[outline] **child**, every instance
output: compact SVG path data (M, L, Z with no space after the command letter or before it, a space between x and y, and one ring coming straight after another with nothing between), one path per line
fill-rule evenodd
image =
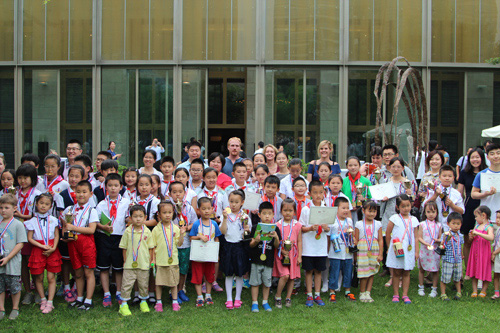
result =
M102 177L101 169L101 165L103 161L110 159L114 159L110 152L106 151L101 151L97 153L97 155L95 163L96 168L96 172L91 173L89 174L89 178L94 189L99 186L101 185L101 183L105 181L105 177Z
M160 164L160 168L163 175L163 180L161 186L161 192L164 197L165 198L169 198L169 187L170 183L174 181L174 178L173 173L175 169L175 160L170 156L164 156L161 160Z
M212 202L212 206L214 211L214 215L211 218L220 224L221 222L220 216L221 217L224 209L229 206L228 198L225 191L221 189L217 186L218 172L211 167L204 169L203 174L204 186L202 190L198 195L198 200L202 197L208 197Z
M133 204L137 204L142 206L145 208L147 221L146 220L145 224L151 231L156 226L157 222L154 217L157 212L157 208L160 200L151 194L152 182L152 177L148 174L141 174L138 178L136 188L137 186L138 195L132 199Z
M45 174L43 177L43 181L37 184L37 189L42 193L47 192L52 195L60 193L69 187L68 182L64 180L62 176L58 175L58 171L61 165L61 161L59 156L52 154L50 154L45 157L44 162Z
M56 282L55 275L61 271L62 260L58 248L59 235L58 220L49 214L53 204L53 197L48 193L43 193L35 198L35 202L36 210L33 218L25 222L25 226L28 231L28 241L33 247L29 262L30 273L35 277L35 283L37 291L41 299L41 304L40 309L44 314L49 313L54 309L53 302L56 290ZM43 282L45 269L47 270L48 290L48 302L45 296Z
M325 224L322 225L310 224L309 218L310 214L310 207L317 206L325 207L323 200L324 196L324 188L322 182L312 180L309 185L309 190L312 200L309 206L303 208L299 221L302 226L303 240L302 267L306 272L306 288L307 294L306 307L312 307L314 302L321 307L326 304L321 300L320 291L322 285L321 280L321 272L326 269L326 261L328 254L328 247L327 234L331 229ZM315 296L313 302L312 287L313 272L315 276Z
M122 178L116 173L112 173L107 175L105 182L105 187L108 194L96 207L98 217L102 220L104 215L111 221L107 224L99 223L97 226L98 231L95 236L95 241L97 252L97 267L100 271L100 280L104 292L103 303L103 307L111 307L111 296L109 286L109 271L111 267L114 271L114 275L116 284L116 300L120 305L122 300L121 295L121 291L123 271L123 262L124 258L123 253L119 247L120 241L125 230L126 225L125 221L128 216L128 210L130 205L130 201L122 197L120 193L122 186Z
M15 174L15 170L10 169L6 169L1 173L0 178L0 197L5 194L9 193L9 190L12 186L14 189L16 193L17 191L16 189L17 185Z
M281 213L281 205L283 200L277 195L279 188L280 182L278 176L272 175L266 178L264 182L264 193L261 198L261 202L269 202L273 205L274 209L274 221L278 221L282 218Z
M500 228L498 228L495 233L493 252L491 257L491 261L494 262L494 281L493 279L494 285L494 294L491 299L494 300L500 298L500 255L499 257L500 251ZM500 227L500 209L496 213L496 217L495 222L498 227Z
M213 301L211 294L212 283L215 281L215 262L202 262L192 261L192 276L191 283L195 284L197 295L196 307L200 307L204 305L212 305ZM219 242L218 238L222 235L216 222L211 220L210 217L212 215L213 211L210 199L205 197L198 200L198 208L201 218L193 224L189 235L191 240L201 240L204 242ZM203 302L202 287L203 278L205 278L207 282L205 300Z
M110 174L117 173L118 167L118 163L114 160L106 160L102 162L101 167L101 173L104 178L105 178ZM105 199L107 195L105 187L105 183L104 181L101 185L93 190L95 196L97 201L97 203L99 203ZM123 194L124 190L124 188L122 193L119 194Z
M136 197L137 193L136 185L139 174L136 168L134 167L130 167L125 170L122 172L123 183L125 186L125 191L122 197L132 200Z
M256 191L255 186L251 183L247 183L247 169L244 163L240 162L236 162L233 166L232 174L234 178L232 180L232 184L226 188L226 193L229 194L233 191L238 189L251 191L254 192Z
M469 232L469 237L472 241L469 258L466 271L466 275L472 279L472 286L473 292L470 296L474 298L478 296L477 291L477 280L483 280L483 286L479 297L483 298L486 297L486 291L488 286L491 281L491 243L494 239L494 234L493 227L490 228L490 222L489 222L491 211L487 206L481 205L474 212L475 218L477 223L474 229Z
M340 270L343 274L342 280L345 291L345 298L350 301L356 301L355 295L350 292L353 266L353 255L348 248L356 245L354 237L354 226L352 221L349 217L349 201L347 198L339 197L335 202L335 206L338 207L337 216L335 222L331 228L330 237L331 240L334 236L339 238L340 251L334 251L331 244L328 256L330 263L329 276L330 302L336 303L336 298L335 291L340 289L339 280Z
M318 168L317 172L319 176L319 181L324 185L322 186L326 187L329 185L327 183L329 175L331 174L331 165L327 162L321 162L318 167Z
M452 187L452 185L455 179L455 171L453 167L449 165L444 165L439 172L439 177L440 185L437 186L435 190L430 189L428 194L424 203L429 200L435 201L438 207L439 217L439 221L446 221L448 216L452 212L457 212L461 215L463 214L465 208L463 203L462 196L457 190ZM442 225L443 231L447 231L448 227L445 222Z
M85 171L84 178L84 180L87 180L92 186L94 188L100 185L100 183L96 183L96 181L95 177L91 174L92 168L92 162L91 158L87 155L86 154L82 154L75 157L75 161L73 165L79 165L83 167Z
M204 164L203 160L199 159L195 159L191 162L190 169L190 177L191 179L188 184L190 189L194 191L197 195L202 191L203 185L203 176Z
M307 186L307 182L303 177L299 177L294 180L292 185L293 189L293 200L295 204L296 209L295 210L295 214L294 218L298 221L301 215L302 209L308 205L311 201L307 196L306 198L306 193L308 193Z
M183 200L184 200L190 203L193 208L196 209L197 207L197 196L195 192L191 189L188 187L189 177L189 173L187 169L183 168L179 168L175 170L174 174L174 178L176 182L181 182L184 186L186 190L185 191L185 196ZM175 200L174 203L176 202Z
M248 256L243 244L244 232L248 233L251 229L252 224L249 216L241 209L245 199L245 193L241 190L233 190L229 196L229 212L225 210L222 212L223 216L223 220L220 226L221 233L224 235L225 241L224 249L222 259L222 265L224 273L226 277L225 281L227 300L225 304L227 309L240 308L242 303L241 300L241 294L243 286L243 276L248 270ZM232 287L233 279L236 280L236 292L234 304L232 297Z
M393 272L395 281L399 281L402 275L403 294L402 298L405 304L411 304L411 300L408 296L408 292L410 281L410 273L414 266L419 254L416 250L417 242L418 241L416 228L418 227L418 220L414 217L410 215L411 205L410 198L405 194L396 197L396 213L389 220L386 233L386 240L388 251L387 262L387 266L393 269ZM394 243L399 239L404 253L404 257L396 257ZM394 294L392 300L393 303L399 303L399 283L393 283L393 288Z
M500 209L500 192L498 192L496 188L492 186L489 191L481 191L481 176L485 174L497 174L500 170L500 144L494 143L490 143L486 148L487 160L490 161L490 166L486 169L479 172L476 176L473 183L473 187L471 193L471 198L477 200L481 200L481 205L484 205L491 209L489 211L496 211Z
M279 248L280 240L279 231L276 229L265 236L271 237L273 241L261 241L262 233L256 233L257 225L254 225L250 234L252 238L250 242L250 248L249 252L251 264L250 280L252 301L251 312L259 312L258 301L259 286L263 284L263 296L262 305L265 311L273 311L268 302L270 289L272 282L272 274L274 262L275 249ZM261 223L274 224L274 207L268 202L262 202L259 206L259 215Z
M131 315L127 302L130 298L132 289L135 283L138 285L140 302L140 308L141 312L149 312L149 308L147 303L148 295L148 286L150 266L152 262L154 243L151 231L144 227L146 219L146 211L143 206L135 205L130 208L131 226L127 227L122 236L119 246L123 250L124 264L124 269L122 283L122 302L120 306L119 313L124 316Z
M57 195L54 196L54 200L58 208L64 209L77 203L75 190L78 183L83 180L84 174L84 169L79 165L72 165L68 170L68 181L69 187L64 190Z
M94 270L96 266L96 249L94 239L94 233L99 220L97 213L90 202L92 195L92 185L87 181L81 181L76 187L76 194L77 204L69 207L64 211L62 217L63 226L62 235L66 232L72 232L76 234L78 238L68 240L68 250L72 266L75 271L74 277L76 282L77 290L77 299L68 306L87 311L92 308L92 299L95 287L95 281ZM64 218L67 214L73 215L74 219L72 224L66 222ZM86 290L86 297L84 301L84 290Z
M287 175L281 180L280 187L280 196L282 199L289 198L294 198L293 184L296 179L303 179L306 184L306 195L307 193L307 189L308 183L306 179L301 175L302 171L302 162L299 158L294 158L290 160L288 168L289 168L289 175Z
M198 217L194 209L189 202L185 199L186 195L184 184L180 182L176 181L170 184L170 195L173 201L176 211L176 218L174 219L174 223L181 228L185 226L187 231L190 231ZM178 245L179 269L179 275L178 296L179 304L190 301L186 295L184 290L186 278L189 269L190 259L190 241L189 236L186 232L182 245ZM186 170L184 169L176 169L179 170Z
M351 203L349 199L345 194L341 192L343 185L343 180L341 176L337 174L333 174L328 177L327 185L326 189L325 198L325 203L327 207L334 207L335 202L338 197L343 197L349 200L349 209L352 210L353 208Z
M462 267L463 250L462 247L464 243L464 239L462 234L460 234L460 230L462 223L462 215L456 212L452 212L448 217L449 237L445 234L442 235L442 243L445 247L445 254L442 261L441 280L440 286L441 292L441 300L448 301L450 300L446 294L446 284L450 283L453 278L457 292L454 298L456 300L461 299L461 289ZM488 282L483 285L484 296L485 295ZM490 256L488 256L487 260L489 263ZM490 273L489 271L491 281L491 270ZM476 296L477 294L477 287L476 289Z
M151 175L152 183L151 193L153 196L161 201L164 201L164 198L162 194L161 193L161 184L162 182L159 176L155 174L153 175Z
M294 279L300 279L300 265L302 262L302 239L301 224L295 219L296 211L295 201L287 197L283 202L281 208L283 219L277 223L277 228L282 239L279 250L275 252L276 256L274 261L273 276L279 278L275 299L275 306L282 309L282 303L281 294L286 285L287 288L285 304L287 308L291 307L291 297L294 286ZM283 245L288 241L291 243L291 250L287 251ZM293 182L300 181L304 182L303 178L296 178ZM284 263L286 258L287 258L288 263Z
M241 160L245 165L247 169L247 178L246 182L248 183L252 183L252 176L254 169L252 160L248 158L245 158Z
M264 183L266 178L270 175L269 172L267 165L263 164L256 166L254 173L255 171L255 176L256 182L254 182L254 186L256 190L256 193L260 194L262 196L264 193Z
M418 294L421 296L425 296L424 285L424 275L426 271L429 272L432 277L432 288L429 297L433 298L437 296L437 286L439 278L438 272L440 267L440 256L434 251L436 242L440 242L441 234L441 223L437 222L436 219L438 212L438 207L435 201L427 201L424 206L423 220L420 224L418 232L418 238L420 245L421 243L418 262L419 270L419 277Z
M182 246L184 239L186 228L185 226L180 228L171 221L177 217L175 205L169 201L159 203L158 210L158 219L160 222L153 230L153 243L155 248L153 254L153 264L156 265L156 303L155 308L156 312L163 312L162 297L162 287L166 286L170 287L172 299L172 307L173 311L179 311L180 307L178 301L179 267L179 256L178 247Z
M20 282L21 268L21 257L20 252L25 242L27 242L25 227L22 222L14 218L14 214L17 204L17 200L13 194L4 194L0 199L0 214L2 217L0 224L0 253L1 257L0 262L0 321L5 317L5 301L7 288L11 295L13 308L8 319L15 320L19 314L19 305L21 294L21 286Z
M358 275L360 279L360 301L370 303L374 302L370 295L373 284L374 275L378 272L380 264L383 258L383 241L382 227L380 221L375 220L377 213L377 204L373 201L369 200L364 202L362 211L364 218L362 221L358 221L355 226L355 236L356 244L359 250L357 255Z
M371 186L371 182L366 178L362 176L359 171L360 167L360 160L356 156L352 156L347 159L347 166L348 170L347 177L343 178L343 183L342 192L350 199L352 206L352 219L355 223L358 219L357 212L360 205L356 205L357 202L371 198L368 187ZM361 183L364 187L362 194L358 194L356 186Z

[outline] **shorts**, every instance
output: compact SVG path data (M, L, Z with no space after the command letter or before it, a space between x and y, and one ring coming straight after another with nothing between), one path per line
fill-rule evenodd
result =
M443 260L442 262L441 275L441 281L445 284L450 283L452 280L456 282L460 281L462 277L462 262L458 263L450 263Z
M322 271L326 270L326 261L327 257L321 257L303 256L302 259L302 267L305 271L309 271L313 270Z
M68 242L68 249L71 262L73 269L78 269L82 267L92 269L96 268L96 248L94 240L94 235L79 234L77 240Z
M119 246L121 239L121 235L113 235L107 236L107 234L95 232L95 240L97 252L97 262L96 262L98 270L106 270L112 268L115 270L123 270L123 249L120 249Z
M130 300L131 293L134 286L135 282L137 282L139 291L139 298L143 300L148 299L149 297L148 289L149 285L149 270L131 269L124 269L121 292L122 299L126 301Z
M259 286L263 283L265 287L271 287L272 283L272 274L273 268L267 266L255 264L251 264L251 269L249 283L252 286Z
M43 274L45 270L52 273L58 273L61 271L61 267L62 263L61 256L57 247L54 252L48 257L43 254L44 250L38 247L33 246L32 252L28 262L28 266L32 275L38 275ZM49 245L52 246L54 245L54 240L49 240ZM39 243L44 244L44 241L38 241Z
M192 274L191 283L199 285L203 284L203 277L205 277L207 282L211 284L215 281L215 262L199 262L193 261L191 266L192 270Z
M21 287L20 276L9 275L5 274L0 274L0 294L5 292L7 288L13 296L14 295L20 292L21 292Z
M179 265L171 265L169 266L156 266L156 275L155 284L158 286L162 286L173 287L179 284Z
M190 248L181 248L183 249L178 249L179 272L183 275L187 275L189 270L190 260Z
M240 277L248 272L248 264L249 260L243 242L235 243L225 242L225 250L221 258L222 270L226 276L232 276L234 275Z

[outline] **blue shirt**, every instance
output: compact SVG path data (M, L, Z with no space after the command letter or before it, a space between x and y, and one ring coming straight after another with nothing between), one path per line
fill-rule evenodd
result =
M459 233L455 233L450 230L450 232L452 237L446 242L445 247L445 254L443 257L443 261L450 263L462 263L462 257L461 248L464 243L464 239L463 235ZM445 236L443 233L441 240L444 240Z
M211 226L203 224L203 227L200 227L201 222L201 218L195 222L194 223L191 230L190 231L189 235L190 237L194 236L198 236L202 234L209 236L210 240L213 241L215 237L220 237L222 234L216 222L212 220L210 220L210 221L212 225L212 231L211 235L208 235Z
M225 159L225 164L221 171L228 176L232 178L233 177L232 175L234 163L227 157ZM241 162L243 158L239 157L235 162L236 163Z
M319 180L319 176L317 172L319 165L320 164L312 165L314 164L309 164L308 170L307 172L308 174L312 174L312 180ZM336 164L332 165L331 166L331 174L333 175L342 173L341 172L341 170L340 165Z

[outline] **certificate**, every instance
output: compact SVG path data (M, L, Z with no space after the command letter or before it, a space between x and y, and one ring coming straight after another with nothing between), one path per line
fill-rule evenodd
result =
M259 233L261 236L261 240L264 241L271 241L273 238L270 236L268 234L276 230L276 224L260 223L258 223L254 236L255 238Z
M207 262L218 262L219 251L219 247L220 243L212 241L204 242L201 240L191 240L190 261Z
M242 207L244 209L250 210L251 211L258 210L260 201L262 196L258 193L253 192L244 190L245 195L245 199L244 203Z
M499 191L500 193L500 174L492 173L481 173L480 184L480 188L482 192L490 191L491 187L495 187L498 193Z
M312 206L310 209L309 221L309 225L334 224L337 214L338 207L322 207Z
M369 187L371 196L373 200L383 200L384 197L391 198L395 197L398 195L396 191L392 182L387 182L389 183L378 184L380 185L374 185Z

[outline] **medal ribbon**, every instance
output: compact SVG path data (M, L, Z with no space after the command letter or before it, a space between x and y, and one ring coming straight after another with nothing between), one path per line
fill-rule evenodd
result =
M449 195L449 192L445 192L445 188L440 184L439 186L444 194L445 194L445 196L442 200L441 198L442 212L441 214L448 211L448 207L445 203L445 200L448 195Z
M132 249L133 262L136 262L138 257L140 245L143 237L144 231L144 226L142 226L141 229L141 234L135 253L134 250L134 237L135 229L136 228L132 227L131 235Z
M168 238L166 234L165 226L162 223L162 229L164 237L167 247L168 255L170 259L172 256L173 249L174 235L172 223L170 223L170 230L171 236L170 241L169 243Z
M294 220L293 219L290 221L289 228L290 226L288 238L284 239L281 242L280 240L280 245L278 253L278 257L281 257L281 251L285 240L290 240L291 238L292 233L293 229L293 224ZM282 219L281 222L281 234L284 238L285 233L284 232L284 219Z
M121 200L121 195L118 195L118 197L116 200L115 208L116 210L113 215L111 211L111 210L113 207L110 208L111 198L110 200L109 195L106 199L107 203L108 211L110 215L109 217L111 218L111 224L112 228L116 219L118 207ZM114 199L113 201L115 201Z
M2 256L5 252L4 242L4 237L6 232L12 223L14 219L14 217L13 216L7 224L3 231L1 232L0 237L0 249Z
M209 230L208 240L207 242L211 241L212 230L213 224L212 226L212 222L213 221L209 220L209 225L210 223ZM203 229L204 227L203 222L200 218L199 222L200 220L201 230L201 234L204 235Z
M49 226L50 224L48 220L48 215L46 219L45 217L46 223L46 233L43 232L43 230L42 225L41 225L39 216L36 216L37 222L40 232L42 236L42 240L43 240L45 245L49 245Z
M426 220L426 226L429 234L431 238L431 246L434 242L434 240L437 232L436 229L437 224L434 221L434 229L433 227L434 232L432 234L429 224L432 221Z
M451 235L451 237L452 251L454 259L456 260L456 249L454 243L455 245L455 234L454 236L452 232ZM461 248L460 247L460 240L458 236L457 245L457 249Z
M22 194L22 189L19 189L19 195L22 199L21 203L20 204L20 210L23 215L28 215L29 213L28 205L29 199L35 189L34 187L31 187L27 194L25 195Z
M218 191L214 189L213 191L209 191L205 187L204 192L209 199L211 200L213 209L214 209L214 214L217 214L217 201Z
M75 226L80 227L83 219L86 213L90 208L89 202L88 204L87 202L86 206L82 207L83 208L83 212L82 212L78 221L78 224L75 224ZM75 214L75 211L77 207L77 205L75 205L73 209L73 215L76 215L75 217L75 219L78 214L78 213Z
M409 240L409 245L412 246L412 240L413 228L411 228L411 216L409 219L408 224L406 224L406 220L403 218L401 214L399 214L400 217L403 222L405 229L401 242L403 245L403 241L406 235L407 234L408 234Z
M364 218L363 221L363 225L366 242L367 242L368 250L371 251L372 245L375 238L375 225L376 224L372 223L372 233L371 240L369 240L366 230L366 223Z
M44 179L44 186L48 191L48 192L52 194L53 192L52 188L63 180L63 179L60 175L56 177L55 178L49 185L48 182L48 178L45 174Z
M345 246L347 246L347 240L344 234L344 227L340 220L339 220L337 216L336 219L340 227L339 233L343 241Z
M263 245L262 246L262 255L265 255L265 251L267 246L268 241L262 241Z

